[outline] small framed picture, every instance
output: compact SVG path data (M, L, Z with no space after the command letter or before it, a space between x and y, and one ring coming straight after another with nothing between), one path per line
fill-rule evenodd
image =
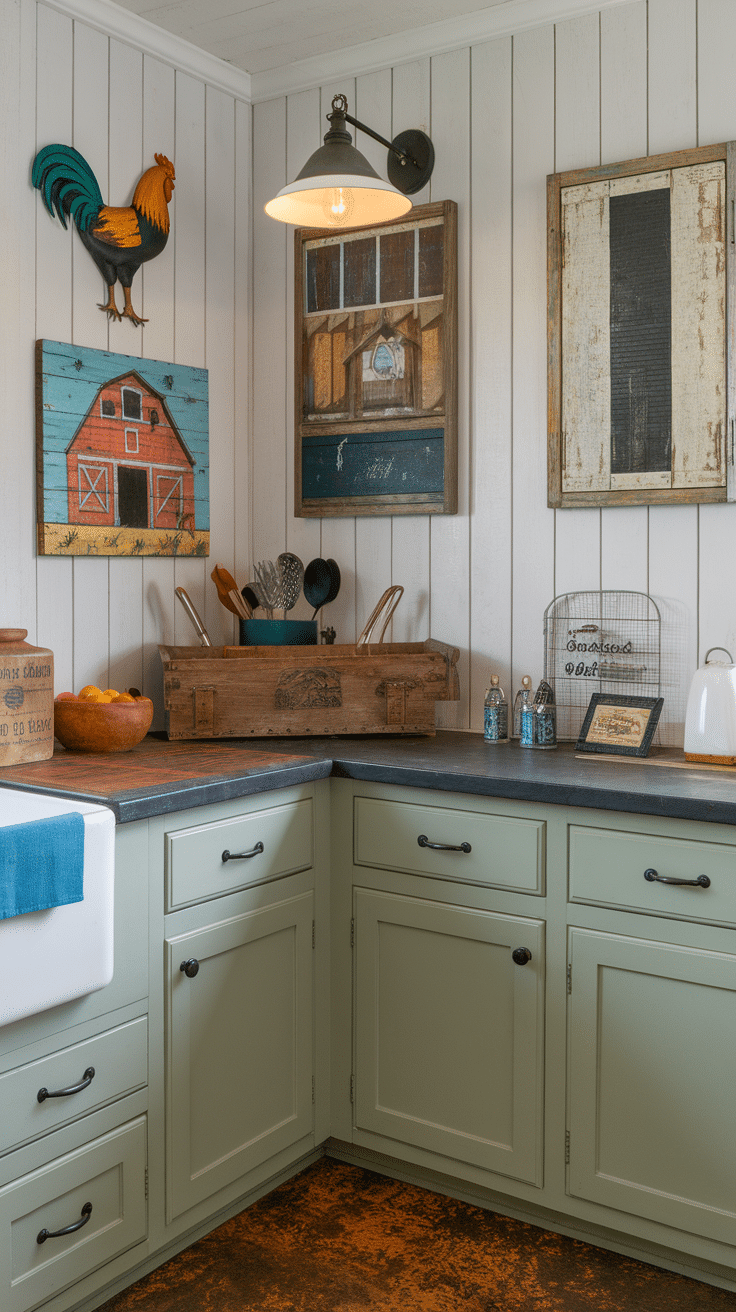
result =
M648 753L663 705L663 698L633 697L612 694L596 693L592 695L576 747L577 752L612 754L645 757Z

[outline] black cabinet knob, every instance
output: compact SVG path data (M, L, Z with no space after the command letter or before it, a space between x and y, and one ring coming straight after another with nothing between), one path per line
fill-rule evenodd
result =
M181 963L180 970L189 978L193 978L198 974L200 966L198 960L195 958L191 958Z
M513 950L512 955L513 962L518 965L526 965L532 958L532 953L527 947L520 947Z

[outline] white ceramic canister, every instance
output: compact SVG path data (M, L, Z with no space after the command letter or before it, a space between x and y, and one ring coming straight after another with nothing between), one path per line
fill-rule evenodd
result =
M706 653L704 665L699 668L693 677L686 709L684 748L686 759L717 764L736 764L736 668L730 653L725 648L713 647ZM725 652L731 663L707 660L713 650Z
M54 675L53 653L48 649L32 646L24 641L27 635L27 629L0 628L0 767L25 762L48 759L53 755L54 745L53 721Z

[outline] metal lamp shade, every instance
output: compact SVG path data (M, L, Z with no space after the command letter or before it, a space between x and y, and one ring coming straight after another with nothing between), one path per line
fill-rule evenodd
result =
M333 101L333 113L328 117L332 125L321 147L312 154L294 182L281 189L275 198L265 205L265 212L272 218L301 227L351 227L366 226L399 218L412 208L411 200L389 182L381 179L366 159L352 144L352 137L344 128L345 115L335 110Z

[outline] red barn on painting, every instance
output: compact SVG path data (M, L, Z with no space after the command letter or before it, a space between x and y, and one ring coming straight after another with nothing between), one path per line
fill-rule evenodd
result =
M137 372L131 371L106 382L97 393L87 413L66 450L69 523L169 530L195 529L193 459L169 411L165 399L145 382Z

